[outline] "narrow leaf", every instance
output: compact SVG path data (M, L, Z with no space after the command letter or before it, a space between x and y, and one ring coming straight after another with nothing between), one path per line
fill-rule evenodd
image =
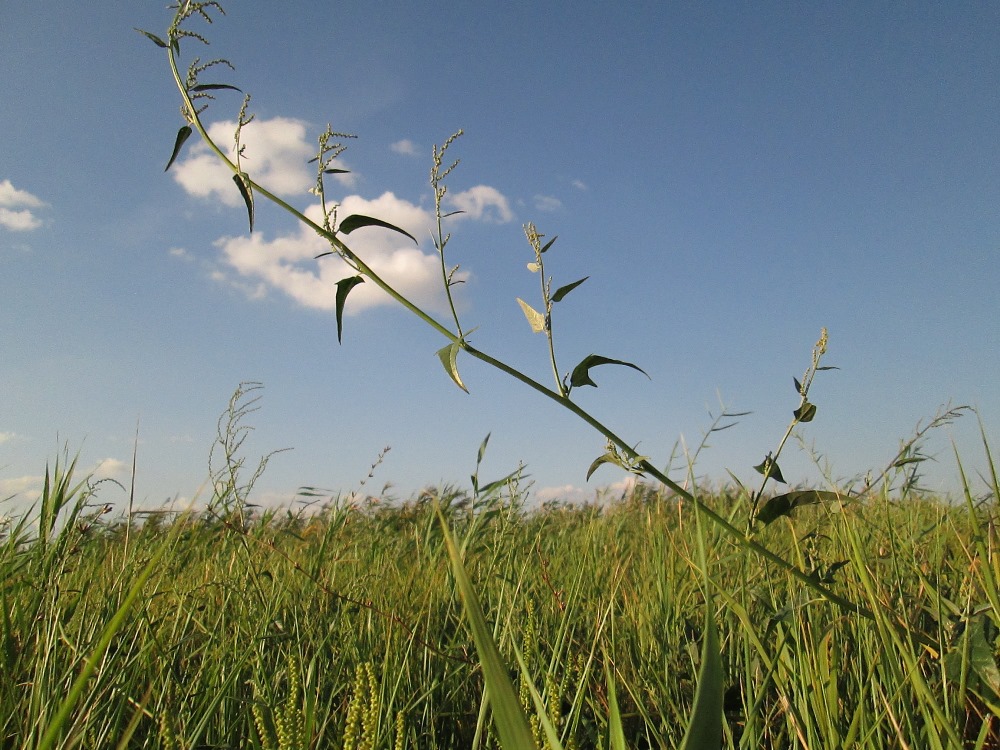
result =
M766 525L783 516L789 516L795 508L803 505L816 504L824 502L839 502L842 496L835 492L818 490L806 490L802 491L795 491L772 497L761 507L754 519Z
M563 286L556 290L552 298L552 302L559 302L571 291L586 281L589 277L589 276L578 280L570 284Z
M323 170L324 174L346 174L350 172L350 170L335 168L329 168Z
M337 327L338 343L342 343L342 320L345 303L348 295L353 288L364 281L363 277L358 275L345 278L337 282L336 301L336 321Z
M769 454L762 463L752 468L767 478L773 478L777 481L784 483L786 482L782 475L779 467L775 460Z
M199 84L192 87L191 91L196 92L219 90L234 90L243 93L241 89L232 85L226 84Z
M649 377L647 373L635 364L619 360L608 358L595 354L591 354L579 363L574 369L571 374L570 381L572 387L577 387L585 385L597 387L597 385L591 378L589 372L591 368L598 366L609 364L614 364L628 367L636 370Z
M720 644L711 604L706 607L706 627L694 704L685 735L679 750L701 750L721 747L723 742L723 732L724 680Z
M158 47L163 48L167 48L168 45L159 37L147 31L137 28L133 29L142 34L148 38L155 43Z
M608 730L609 738L608 745L611 750L626 750L626 746L619 705L617 699L615 683L611 668L605 656L605 668L607 687L608 717Z
M402 234L413 240L415 244L419 244L415 238L411 234L400 228L390 223L371 217L356 214L348 217L341 221L339 227L338 231L345 234L349 234L359 228L371 226L379 227L391 230Z
M459 342L454 342L439 350L437 354L445 369L449 376L461 389L467 393L469 392L462 381L457 368L457 356L461 347Z
M798 379L793 377L793 381L795 388L797 394L801 396L803 393L803 388L802 384L798 380Z
M171 156L164 170L166 172L174 162L178 155L183 145L192 133L192 129L188 124L180 128L177 134Z
M492 630L486 620L481 603L469 577L456 543L440 507L435 507L455 580L479 658L487 695L492 708L494 721L501 746L507 750L526 750L535 746L531 728L493 636Z
M249 230L252 234L254 222L254 211L253 198L249 186L249 180L244 173L233 174L233 179L237 186L245 202L248 212L249 226Z
M792 413L796 420L802 423L808 423L814 419L817 409L815 405L807 401Z
M540 250L540 254L543 254L549 250L549 249L555 242L558 238L558 236L554 236L551 240L546 243Z
M520 298L516 298L533 332L538 333L542 332L546 329L545 318L542 314L533 309L530 305Z

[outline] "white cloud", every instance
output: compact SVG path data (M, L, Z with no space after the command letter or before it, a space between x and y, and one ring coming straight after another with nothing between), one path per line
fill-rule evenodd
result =
M505 196L493 187L479 185L462 192L448 195L449 203L457 209L465 212L468 217L490 223L507 223L513 219L514 215Z
M418 152L415 143L407 138L399 141L395 142L390 145L390 149L394 152L402 155L411 156L417 156Z
M0 225L14 231L28 231L36 229L41 226L42 222L31 209L43 208L46 204L40 199L27 191L16 189L8 178L0 182Z
M90 473L93 480L97 480L111 478L120 479L129 470L129 465L122 461L114 458L105 458L97 463Z
M0 445L11 441L18 437L15 433L11 432L0 432Z
M5 479L0 479L0 501L14 496L25 494L36 495L40 495L44 482L44 476L37 476L26 475L20 477Z
M581 191L585 191L589 188L584 181L577 179L571 180L571 185Z
M540 504L552 501L570 504L579 504L587 502L595 502L602 505L618 501L625 494L631 492L637 483L637 478L630 475L612 484L594 488L580 487L570 484L561 486L545 487L534 492L535 501Z
M314 186L316 178L315 165L308 162L315 157L317 146L307 138L307 127L305 122L292 118L276 117L269 119L256 119L242 129L241 142L245 149L241 164L252 179L280 196L305 195ZM213 197L232 207L243 206L243 200L233 181L232 173L202 141L190 147L187 155L171 168L174 178L186 192L197 197ZM229 146L230 154L235 151L234 135L236 126L235 121L220 121L209 126L208 133L220 147ZM335 180L345 186L352 186L357 179L353 173L335 175ZM338 168L346 168L342 160L338 160Z
M237 280L220 270L217 278L232 284L244 284L246 293L258 296L267 288L277 289L305 307L329 311L336 309L336 281L354 273L338 256L327 256L315 261L316 256L327 251L329 246L308 227L300 226L295 232L268 240L260 233L247 237L223 237L215 243L222 253L224 264L239 274ZM351 234L347 240L352 250L382 278L418 304L441 310L444 302L440 286L440 262L435 252L426 253L398 233L376 228L365 228ZM435 221L431 212L387 192L372 201L353 194L344 198L337 213L342 219L354 214L377 217L407 231L416 237L427 236ZM353 289L345 309L345 314L354 315L368 308L391 303L391 299L370 281ZM307 209L306 214L319 222L321 208L317 205ZM469 279L468 273L458 273L455 278Z
M551 196L539 195L534 195L534 203L536 210L547 212L554 212L561 208L563 204L559 199Z

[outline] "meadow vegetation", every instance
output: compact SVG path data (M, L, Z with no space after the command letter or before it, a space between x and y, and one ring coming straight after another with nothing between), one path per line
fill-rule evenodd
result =
M232 174L253 231L256 200L270 200L317 233L351 271L335 288L338 337L352 289L372 283L445 339L438 355L446 376L464 391L458 359L476 359L571 413L606 443L587 475L612 464L638 478L628 492L600 503L533 506L519 470L491 482L478 477L488 439L479 447L470 487L431 488L405 501L325 495L307 487L291 509L255 508L252 491L270 456L249 467L243 449L259 384L241 384L222 416L210 457L211 489L197 509L115 513L67 454L52 466L35 509L0 526L0 746L20 748L344 748L681 748L1000 748L999 561L995 523L1000 484L984 433L987 473L973 490L956 455L960 498L932 498L918 489L924 437L968 410L945 408L907 440L887 468L849 486L789 487L780 469L786 441L818 416L810 394L829 344L823 329L795 392L786 434L756 467L759 485L709 489L695 481L697 449L679 479L574 401L575 390L593 386L596 368L618 366L645 373L634 363L592 353L570 368L561 367L552 320L558 304L588 278L555 286L545 267L555 242L528 223L529 271L539 276L539 300L517 300L531 331L547 338L553 385L547 385L474 346L451 294L460 277L447 255L446 180L459 163L445 158L459 133L433 149L431 179L438 222L434 239L449 316L434 318L381 278L346 242L353 231L407 232L373 216L340 216L324 190L346 137L327 128L317 141L315 189L323 214L317 222L269 191L244 169L243 128L253 120L247 96L238 114L233 151L214 143L201 118L213 98L239 88L207 77L233 66L191 56L184 74L180 53L209 42L192 24L221 16L220 3L181 0L165 36L141 32L166 55L185 117L166 165L169 170L192 135L198 136Z

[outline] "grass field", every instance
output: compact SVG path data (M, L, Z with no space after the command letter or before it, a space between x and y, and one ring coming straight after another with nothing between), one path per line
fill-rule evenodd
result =
M467 568L540 747L544 736L529 696L528 674L566 748L607 748L612 704L618 705L626 747L674 748L681 742L695 695L707 605L713 608L721 637L725 748L1000 748L1000 675L995 658L1000 611L995 492L956 503L885 493L807 506L760 529L756 538L858 606L853 613L819 598L798 580L755 557L696 519L694 507L644 485L603 506L551 505L527 512L516 476L483 495L445 487L395 504L327 502L301 514L285 510L254 513L245 503L218 503L198 515L162 514L131 524L101 513L100 493L74 481L71 462L54 467L34 521L7 526L0 549L3 612L0 625L0 747L161 748L497 748L480 665L449 563L438 506L462 547ZM745 524L748 502L737 491L702 497L724 517ZM705 541L707 572L701 569L698 540ZM523 657L527 672L516 668L515 647Z

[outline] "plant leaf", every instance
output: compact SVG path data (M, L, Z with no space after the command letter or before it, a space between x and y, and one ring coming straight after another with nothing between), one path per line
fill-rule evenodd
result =
M481 603L469 577L457 545L439 505L435 502L435 509L441 527L446 549L452 565L452 570L479 658L487 695L492 708L494 721L503 750L526 750L535 746L530 725L510 678L507 668L500 654L491 629L486 620ZM457 342L449 346L458 346Z
M329 168L323 170L324 174L346 174L350 172L350 170L335 168Z
M559 302L571 291L589 279L589 276L578 280L570 284L563 286L556 290L556 291L552 297L552 302Z
M338 231L345 234L349 234L359 228L371 226L385 228L402 234L413 240L415 244L419 244L415 238L411 234L400 228L390 223L368 216L354 214L341 221L339 227Z
M807 423L814 419L817 409L815 405L807 401L805 401L800 407L793 412L793 415L798 422Z
M142 34L151 40L159 47L164 49L169 46L159 37L147 31L134 27L134 30Z
M797 394L801 396L803 388L802 384L798 380L798 379L793 377L793 381L795 388Z
M337 327L338 343L342 343L342 320L345 303L348 295L353 288L359 284L364 283L363 277L359 275L345 278L337 282L336 301L336 321Z
M605 654L605 670L607 686L608 718L608 745L611 750L626 750L626 746L620 712L616 692L614 677Z
M199 92L217 90L233 90L242 93L242 90L235 86L227 84L199 84L192 87L191 91L195 92Z
M192 133L192 129L188 124L180 128L177 134L171 156L164 170L165 173L174 162L178 155L183 145Z
M249 187L249 178L243 173L233 174L233 179L237 186L245 202L248 212L249 226L249 230L252 234L254 222L254 207L252 194Z
M615 456L608 452L594 460L590 466L587 472L585 481L588 481L595 471L603 464L610 463L617 465L618 463Z
M803 491L795 491L772 497L760 508L754 519L766 525L783 516L789 516L795 508L804 505L826 502L838 502L842 496L835 492L818 490L805 490Z
M530 305L520 298L516 298L530 326L535 333L543 332L546 328L546 324L545 317L530 306Z
M543 254L549 250L549 249L555 242L558 238L558 236L555 236L545 244L540 250L540 254Z
M459 342L454 342L438 350L437 354L445 369L449 376L461 389L467 393L469 392L462 381L457 368L457 356L461 346Z
M712 607L710 602L706 607L706 618L705 637L702 647L702 655L694 703L688 725L680 750L699 750L722 747L723 737L724 682L720 644Z
M597 384L590 378L589 370L594 367L609 364L613 364L625 366L636 370L649 377L647 373L636 365L628 362L609 358L594 354L591 354L582 360L574 369L571 374L570 381L572 387L576 387L587 385L597 387Z
M786 482L782 475L779 466L769 453L761 464L753 467L757 472L768 478L773 478L777 481L784 483Z

